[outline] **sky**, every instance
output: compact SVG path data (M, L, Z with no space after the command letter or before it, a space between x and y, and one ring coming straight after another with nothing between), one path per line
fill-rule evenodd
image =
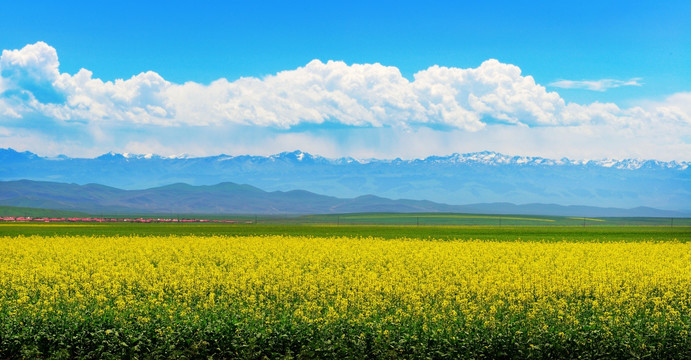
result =
M107 152L171 155L267 155L297 149L326 157L385 158L417 158L488 150L514 155L578 159L628 158L691 161L691 1L610 1L567 1L409 2L405 1L289 2L253 1L147 1L4 1L0 33L0 147L52 156L94 157Z

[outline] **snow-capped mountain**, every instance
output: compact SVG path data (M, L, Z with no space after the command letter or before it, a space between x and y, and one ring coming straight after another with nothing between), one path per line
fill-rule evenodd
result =
M572 160L565 158L557 160L538 157L510 156L494 152L487 151L483 152L460 154L455 153L448 156L436 156L414 161L424 162L481 164L498 166L503 165L549 166L563 166L567 165L576 166L580 166L584 165L610 168L634 170L644 167L655 167L684 170L689 166L690 162L663 162L655 160L645 160L633 159L617 160L613 159L591 160L587 161L581 160Z
M11 149L0 149L0 181L24 179L84 184L95 183L126 189L143 189L175 183L186 183L192 185L211 185L227 181L256 186L267 191L303 189L320 194L341 197L354 197L370 194L395 199L405 198L455 204L498 202L525 203L548 203L629 208L643 206L686 211L691 210L691 175L690 162L664 162L653 160L618 160L608 159L587 161L563 159L556 160L537 157L509 156L493 152L484 152L438 156L412 160L392 159L359 159L349 158L329 159L300 151L288 152L267 156L232 156L223 154L209 157L143 155L110 153L94 158L44 157L28 152L17 152Z

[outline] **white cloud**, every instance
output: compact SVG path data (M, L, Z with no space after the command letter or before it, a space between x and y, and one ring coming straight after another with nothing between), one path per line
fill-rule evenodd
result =
M14 110L19 113L39 113L62 120L121 121L136 124L155 124L164 126L237 124L263 126L285 129L302 124L320 124L332 121L346 126L369 127L406 127L439 125L471 131L482 129L487 118L514 124L545 125L561 123L564 103L557 93L548 92L529 76L522 76L518 67L489 59L476 69L447 68L435 66L417 73L413 82L406 80L397 68L374 64L347 64L336 61L321 62L317 59L298 69L285 71L263 78L242 78L232 83L222 78L206 86L195 83L172 84L153 72L146 72L127 79L108 82L93 78L90 71L83 69L74 75L59 73L56 50L44 43L38 43L19 50L4 51L1 63L3 74L7 73L11 89L27 98ZM48 92L53 93L53 98L64 97L64 102L46 101L41 97ZM24 86L28 80L35 82L30 86Z
M327 156L366 155L385 157L413 157L479 150L494 150L514 154L601 158L615 155L684 160L691 159L689 144L691 136L691 93L676 94L659 103L643 103L637 107L623 109L612 103L568 104L555 92L548 91L514 65L488 60L476 68L464 69L434 66L416 73L412 81L403 77L397 68L378 64L346 64L342 62L313 60L303 67L260 78L220 79L206 85L193 82L175 84L150 71L123 80L103 81L84 68L74 74L60 73L57 52L47 44L39 42L19 50L3 51L0 61L0 125L18 135L1 138L0 146L12 146L23 150L96 155L107 151L207 155L223 152L265 154L298 148ZM588 86L601 88L638 84L639 78L626 81L604 80Z
M685 122L691 126L691 92L680 92L667 97L664 101L656 101L658 102L649 101L643 102L642 105L648 112L653 113L659 118L683 123Z
M642 86L641 78L634 78L627 80L606 79L594 80L582 80L578 81L574 80L561 80L550 83L549 86L568 89L582 89L602 92L612 88L616 88L624 86Z
M36 42L38 43L25 46L22 50L3 50L0 59L0 68L3 70L2 77L21 82L27 78L42 81L53 82L59 75L59 64L56 50L44 42Z

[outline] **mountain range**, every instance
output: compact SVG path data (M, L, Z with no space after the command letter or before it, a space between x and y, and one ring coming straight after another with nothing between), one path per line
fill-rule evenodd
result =
M378 212L441 212L491 214L520 214L566 216L607 217L677 217L690 215L676 212L643 207L631 209L603 208L583 206L563 206L551 204L534 204L518 205L507 203L452 205L416 200L393 200L370 195L347 199L321 195L302 190L267 192L252 186L226 182L210 186L194 186L181 183L143 190L124 190L97 184L82 185L62 183L20 180L0 183L0 205L18 207L80 211L92 214L259 214L314 214Z
M691 213L691 170L689 162L665 162L653 160L609 160L587 161L533 157L509 156L492 152L457 154L410 160L394 159L362 159L347 158L329 159L299 151L287 152L269 156L237 156L221 155L208 157L137 155L109 153L95 158L44 157L28 152L20 152L10 149L0 149L0 181L27 180L82 184L98 184L126 190L138 190L165 187L179 182L195 186L209 186L222 183L249 184L270 193L278 191L287 194L300 189L339 199L357 199L365 195L391 199L407 199L455 205L485 203L552 204L613 208L629 208L647 207Z

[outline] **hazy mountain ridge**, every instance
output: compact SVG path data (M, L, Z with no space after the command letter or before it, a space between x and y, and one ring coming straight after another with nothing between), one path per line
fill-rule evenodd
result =
M519 205L506 203L451 205L422 200L395 200L369 195L352 198L343 198L321 195L302 190L267 192L255 187L227 182L209 186L195 186L179 183L155 188L139 190L124 190L97 184L82 185L61 183L21 180L0 183L0 205L20 207L80 211L93 214L140 213L163 214L316 214L341 213L386 212L410 213L415 212L453 212L468 213L606 217L677 217L690 215L685 213L641 207L632 209L603 208L583 206L563 206L552 204L529 204Z
M565 159L555 160L536 157L509 156L491 152L435 156L413 160L391 159L387 160L346 158L330 159L300 151L286 152L269 156L221 155L207 157L140 155L107 153L96 158L44 157L28 152L0 149L0 181L24 179L82 184L97 183L124 189L145 189L176 183L196 185L209 185L227 182L251 184L267 191L286 191L301 189L339 198L354 198L368 194L395 199L405 198L452 204L495 203L537 203L625 208L646 207L674 210L691 210L691 170L688 162L665 162L653 160L613 160L581 161Z

